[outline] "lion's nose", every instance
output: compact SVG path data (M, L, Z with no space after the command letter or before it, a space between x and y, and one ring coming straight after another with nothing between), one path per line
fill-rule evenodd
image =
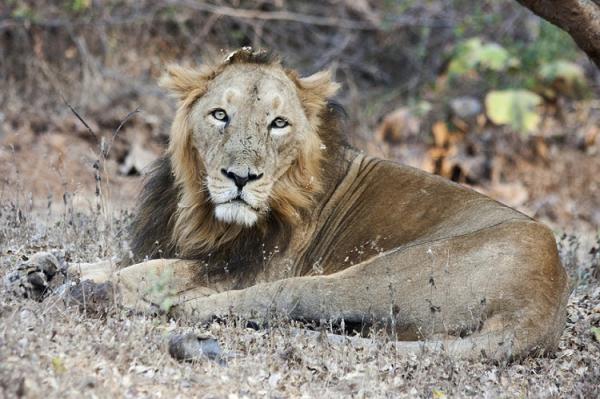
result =
M248 171L245 175L241 175L236 173L232 171L228 171L224 169L221 169L221 173L230 179L234 181L240 191L248 182L260 179L263 175L263 173L257 174L252 173Z

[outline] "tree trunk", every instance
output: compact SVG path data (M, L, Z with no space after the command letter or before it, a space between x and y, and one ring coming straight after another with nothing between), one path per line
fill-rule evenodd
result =
M593 62L600 68L600 0L516 0L542 18L554 24L569 33L579 47L586 52Z

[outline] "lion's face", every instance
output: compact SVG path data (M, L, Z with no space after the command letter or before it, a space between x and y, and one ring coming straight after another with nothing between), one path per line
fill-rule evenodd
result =
M192 142L204 163L205 170L204 185L213 204L216 218L223 222L252 226L270 210L273 187L297 160L300 148L315 145L311 141L318 140L301 104L296 86L281 68L243 64L228 67L208 84L206 93L195 102L190 114L190 127L192 131Z
M303 78L293 71L284 69L279 62L263 58L261 54L245 48L232 53L224 62L192 68L171 66L161 80L162 84L181 100L172 126L168 153L179 194L172 238L180 253L208 252L236 239L244 227L261 226L260 222L272 220L283 224L298 223L302 211L308 211L314 203L315 195L321 191L321 160L324 152L320 134L321 114L325 109L328 99L335 94L339 85L331 80L330 72L325 71Z

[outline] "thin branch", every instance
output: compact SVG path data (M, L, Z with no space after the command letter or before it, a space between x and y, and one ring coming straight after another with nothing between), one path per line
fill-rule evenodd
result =
M229 7L185 0L169 0L166 2L172 6L181 6L195 10L223 16L242 19L263 20L267 21L271 20L297 22L309 25L326 26L357 30L376 30L377 28L372 23L363 21L317 16L287 11L264 11Z
M0 20L0 32L4 30L12 29L16 27L24 27L28 28L32 26L44 28L61 28L67 26L78 27L76 26L121 25L129 25L137 22L150 20L154 18L156 13L167 7L158 7L150 8L150 10L142 13L138 12L132 15L123 17L113 17L103 18L96 16L87 19L83 18L79 19L68 19L64 18L48 19L30 19L18 17L11 17Z
M93 130L80 115L68 102L61 92L60 95L62 99L65 104L79 120L87 129L90 134L94 139L98 140L98 136L96 134Z
M136 109L128 113L126 116L120 123L113 133L111 140L104 155L106 159L110 153L112 147L115 139L118 134L124 125L126 123L135 115L140 112L140 110L138 106Z
M213 14L242 19L287 21L300 23L308 25L334 27L352 30L358 30L377 31L383 29L371 22L341 18L312 15L286 11L264 11L229 7L225 6L209 4L187 0L169 0L165 2L171 6L179 6ZM392 28L396 28L402 26L422 26L424 25L431 26L435 24L430 20L422 20L409 16L401 17L397 17L392 24Z
M113 139L115 138L125 123L131 119L134 115L140 112L140 110L138 106L134 111L132 111L129 113L127 115L120 123L113 135Z
M394 29L402 27L420 27L424 26L435 27L448 27L450 24L428 18L416 18L412 16L396 16L385 29L371 21L313 15L287 11L263 11L250 9L236 8L187 0L168 0L145 12L123 17L112 17L104 18L97 16L87 19L70 19L27 20L19 18L10 18L0 21L0 32L11 28L35 26L45 28L52 28L68 26L78 26L119 25L130 24L141 21L152 20L158 13L173 7L184 8L216 15L249 20L282 21L294 22L307 25L331 27L351 30L376 31Z

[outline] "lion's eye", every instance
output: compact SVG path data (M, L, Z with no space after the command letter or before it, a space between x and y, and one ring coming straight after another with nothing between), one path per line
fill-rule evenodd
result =
M286 120L280 117L278 117L272 121L271 124L271 128L281 129L287 127L289 124L290 123Z
M213 111L212 110L211 114L214 118L218 120L223 122L227 122L229 119L229 118L226 112L222 109L217 109Z

